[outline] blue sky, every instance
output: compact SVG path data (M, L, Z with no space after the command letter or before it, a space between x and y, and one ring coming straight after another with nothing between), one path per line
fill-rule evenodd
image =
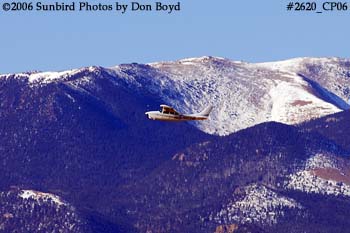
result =
M318 14L314 13L286 12L287 1L282 0L276 1L242 1L223 0L217 1L181 0L182 11L172 14L157 12L142 13L138 12L128 12L123 15L115 12L93 13L84 12L62 13L53 12L49 13L37 12L24 13L20 12L13 12L7 13L0 10L0 73L7 73L27 71L31 70L54 71L93 65L112 66L117 64L134 62L143 63L168 60L175 60L183 58L210 55L251 62L271 61L303 56L328 56L349 57L350 52L348 23L350 19L350 10L344 13L336 12ZM100 0L101 3L111 3L114 1ZM155 3L153 1L143 0L139 2ZM99 1L90 0L91 3ZM162 1L169 3L173 1Z

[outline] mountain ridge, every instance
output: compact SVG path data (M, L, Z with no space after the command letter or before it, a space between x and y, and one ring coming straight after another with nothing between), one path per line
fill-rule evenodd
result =
M156 97L159 101L172 106L182 112L188 113L200 111L206 106L210 104L214 106L210 121L191 123L204 132L216 135L227 135L241 129L267 121L275 121L290 124L300 123L304 121L345 110L350 108L347 102L350 96L350 79L347 72L349 62L345 59L327 58L301 58L279 62L269 63L249 63L237 62L222 58L212 57L201 57L184 59L173 62L164 62L145 64L124 64L109 68L95 66L59 72L49 72L30 74L24 74L0 75L0 79L20 79L27 80L29 86L35 86L47 85L51 83L61 83L83 91L86 86L91 86L100 79L109 78L112 85L122 85L141 94L145 92ZM328 83L324 76L334 70L340 71L335 75L328 77ZM327 66L323 70L319 68L320 64ZM337 81L341 81L342 88L338 87ZM314 77L320 73L320 78ZM327 61L333 63L328 65ZM144 111L153 109L148 108Z

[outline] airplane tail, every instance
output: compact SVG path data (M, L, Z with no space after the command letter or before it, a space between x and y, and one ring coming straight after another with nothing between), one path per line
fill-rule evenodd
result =
M211 106L210 104L209 106L204 109L204 110L197 114L196 115L208 117L213 108L212 104Z

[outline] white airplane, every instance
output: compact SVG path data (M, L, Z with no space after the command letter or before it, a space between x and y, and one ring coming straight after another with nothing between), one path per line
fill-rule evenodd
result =
M179 121L200 120L204 120L208 119L208 117L213 107L211 106L206 107L202 112L194 114L188 114L190 115L184 114L180 114L173 108L169 106L163 104L159 106L162 108L160 111L149 111L145 113L148 117L148 118L153 120L170 121Z

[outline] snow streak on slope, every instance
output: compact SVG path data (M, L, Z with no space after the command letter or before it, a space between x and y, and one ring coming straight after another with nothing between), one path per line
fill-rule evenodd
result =
M1 75L0 78L8 79L11 78L20 79L24 79L28 80L29 83L33 84L37 83L38 84L45 84L56 81L61 81L66 79L64 78L75 72L79 70L70 70L72 71L54 72L37 72L21 73L13 75L14 74Z

